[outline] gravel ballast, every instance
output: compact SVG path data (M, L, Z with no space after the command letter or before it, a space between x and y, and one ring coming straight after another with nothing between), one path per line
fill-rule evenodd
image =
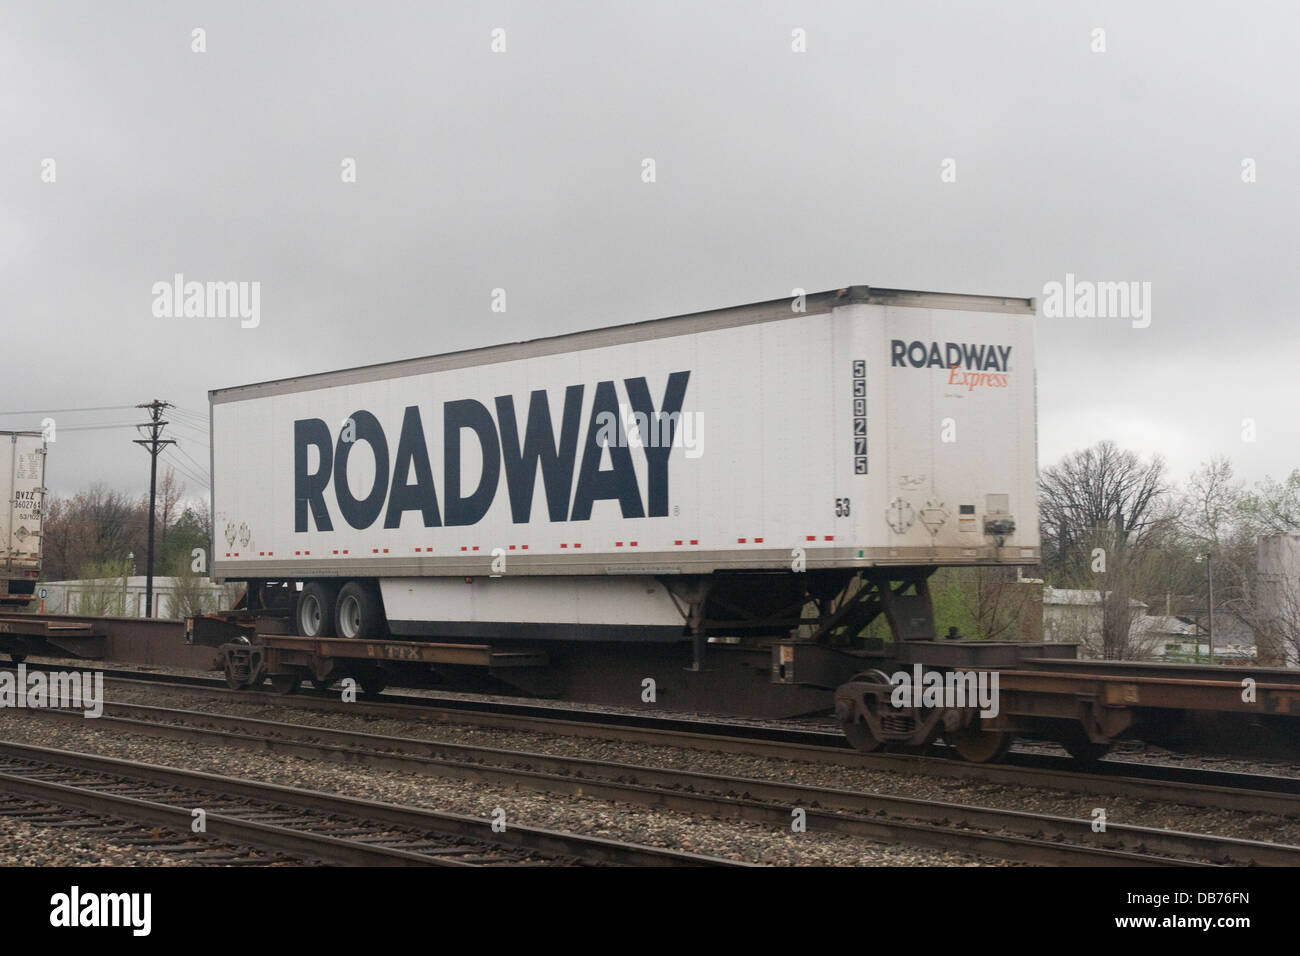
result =
M772 865L903 866L926 865L959 866L998 865L1004 863L950 851L884 844L833 834L780 832L758 824L716 820L574 796L560 796L398 772L363 769L194 742L164 740L111 728L97 729L94 719L75 724L62 719L43 719L38 711L0 710L0 739L85 752L146 763L154 763L481 817L487 829L494 809L504 809L507 822L708 854L728 859ZM195 698L162 700L159 693L146 691L143 701L165 706L196 706ZM115 687L109 699L127 697ZM366 729L378 731L373 721Z

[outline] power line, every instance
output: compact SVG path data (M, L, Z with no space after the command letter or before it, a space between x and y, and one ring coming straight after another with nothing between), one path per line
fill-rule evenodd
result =
M128 410L139 406L127 405L111 405L94 407L55 409L41 409L21 411L0 411L0 416L36 415L63 414L113 410Z
M200 425L206 429L210 420L208 415L201 415L194 413L177 410L178 414L177 418L194 425Z
M167 459L168 465L185 477L203 486L207 486L209 481L205 474L197 473L184 462L179 459L169 456Z
M187 453L178 443L174 448L174 450L184 456L190 463L194 465L196 470L201 474L208 475L208 467L200 463Z
M135 428L140 427L135 423L128 422L126 423L111 423L63 426L56 426L56 432L82 431L89 430L128 428Z
M178 459L167 457L168 466L172 468L183 477L188 479L203 488L207 488L210 484L210 480L206 475L200 474L195 472Z
M194 436L194 441L203 441L204 446L208 444L208 435L207 428L200 432L194 425L188 425L180 421L175 421L175 427L180 428L184 428Z

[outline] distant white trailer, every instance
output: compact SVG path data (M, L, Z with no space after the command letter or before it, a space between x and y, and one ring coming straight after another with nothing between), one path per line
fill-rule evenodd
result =
M935 566L1038 564L1033 300L857 287L568 335L211 391L214 578L302 582L296 629L307 636L394 634L437 639L674 640L704 633L787 633L807 599L829 601L864 569L894 568L893 578L921 582Z
M43 433L36 431L0 432L0 606L24 606L31 600L42 565L42 539L45 489L44 482L46 450Z
M1258 595L1257 617L1260 626L1256 630L1257 661L1272 666L1295 666L1300 663L1300 531L1260 536L1257 547Z
M46 581L41 583L41 610L45 613L76 615L99 615L123 617L181 618L198 610L215 612L229 609L233 596L227 589L206 579L191 582L172 576L156 576L152 582L153 606L151 610L147 604L148 584L144 574L116 578Z

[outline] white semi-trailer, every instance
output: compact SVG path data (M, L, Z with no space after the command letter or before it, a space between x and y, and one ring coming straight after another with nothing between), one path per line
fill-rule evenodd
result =
M0 606L25 606L31 601L42 566L42 532L45 488L44 484L46 445L41 431L0 431Z
M530 341L211 391L214 578L250 582L250 607L275 604L268 582L291 582L293 631L302 635L546 646L670 644L689 649L688 667L706 671L711 637L745 645L801 634L814 645L852 652L863 621L884 612L899 639L934 639L925 580L940 565L1031 565L1037 563L1034 306L1029 299L888 290L856 287Z

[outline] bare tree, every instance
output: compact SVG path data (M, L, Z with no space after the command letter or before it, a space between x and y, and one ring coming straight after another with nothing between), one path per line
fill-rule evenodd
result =
M159 538L159 550L165 544L168 530L176 520L178 507L184 496L185 485L177 479L174 470L168 466L158 482L156 492L156 515ZM146 493L142 502L142 508L147 514L148 498Z
M51 500L47 509L44 530L44 566L47 579L56 580L76 577L84 564L123 559L135 548L134 531L140 522L134 505L123 494L95 485L71 498Z
M1027 615L1037 615L1041 622L1042 611L1030 586L1020 583L1013 568L979 567L965 570L972 572L970 585L960 592L967 612L974 623L977 637L988 640L1022 640L1032 636L1036 639L1041 638L1041 627L1026 627L1024 619Z
M1075 452L1040 473L1039 507L1045 569L1065 580L1085 581L1091 572L1094 544L1101 535L1112 550L1146 551L1175 515L1170 507L1166 467L1161 456L1154 456L1150 463L1143 463L1134 452L1121 450L1112 441L1102 441L1090 448Z

